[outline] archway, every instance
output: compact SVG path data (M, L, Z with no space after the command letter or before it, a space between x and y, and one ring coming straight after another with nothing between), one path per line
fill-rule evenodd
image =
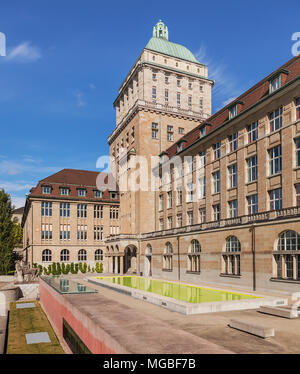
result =
M134 245L130 245L125 248L124 253L123 273L129 273L136 274L137 272L137 249Z

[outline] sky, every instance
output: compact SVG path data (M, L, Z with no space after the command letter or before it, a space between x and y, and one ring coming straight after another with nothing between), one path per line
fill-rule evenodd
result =
M115 126L114 99L123 80L152 35L153 26L161 19L169 28L169 40L184 45L193 52L200 62L207 64L209 77L216 81L212 93L212 107L214 113L274 70L293 57L291 51L293 33L300 32L300 1L289 0L287 4L277 1L222 1L134 0L105 2L100 0L0 0L0 31L6 35L6 56L0 56L0 187L10 194L16 208L24 205L26 193L42 179L64 168L95 170L98 157L109 154L107 139Z

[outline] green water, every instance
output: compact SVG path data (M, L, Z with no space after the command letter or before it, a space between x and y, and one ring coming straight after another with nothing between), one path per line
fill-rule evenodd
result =
M112 283L132 288L149 292L183 301L191 303L216 302L217 301L229 301L246 299L257 298L256 296L247 295L236 293L200 287L174 283L146 278L126 276L120 277L99 277L99 279Z

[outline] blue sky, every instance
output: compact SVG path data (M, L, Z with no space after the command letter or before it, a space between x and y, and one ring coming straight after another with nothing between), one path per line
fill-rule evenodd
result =
M236 97L252 85L291 58L292 34L300 31L299 13L300 2L291 0L286 4L281 1L193 1L161 0L143 1L57 0L2 0L0 7L0 32L5 33L7 40L7 57L0 57L0 122L1 126L0 147L0 186L10 193L16 208L24 203L26 193L41 179L63 168L96 170L96 160L100 156L108 153L107 138L115 126L115 113L112 105L121 82L152 35L153 27L160 18L168 25L170 40L184 45L194 53L200 61L208 65L209 77L217 81L212 94L213 112L219 109L230 99Z

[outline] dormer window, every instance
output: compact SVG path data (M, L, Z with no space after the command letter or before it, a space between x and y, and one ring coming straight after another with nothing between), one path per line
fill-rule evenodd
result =
M78 196L81 197L85 197L86 195L86 190L84 189L78 189Z
M70 191L70 189L69 188L61 187L60 190L61 195L68 196Z
M45 194L51 194L51 187L49 186L42 186L42 193Z
M200 128L200 132L199 137L201 138L205 136L206 134L206 127L204 126Z
M229 119L231 119L235 117L238 113L237 103L236 105L235 103L235 105L229 108Z
M269 92L270 93L274 92L275 91L281 87L281 77L280 75L276 77L270 81Z
M94 197L97 198L102 198L102 191L96 190L94 190Z

